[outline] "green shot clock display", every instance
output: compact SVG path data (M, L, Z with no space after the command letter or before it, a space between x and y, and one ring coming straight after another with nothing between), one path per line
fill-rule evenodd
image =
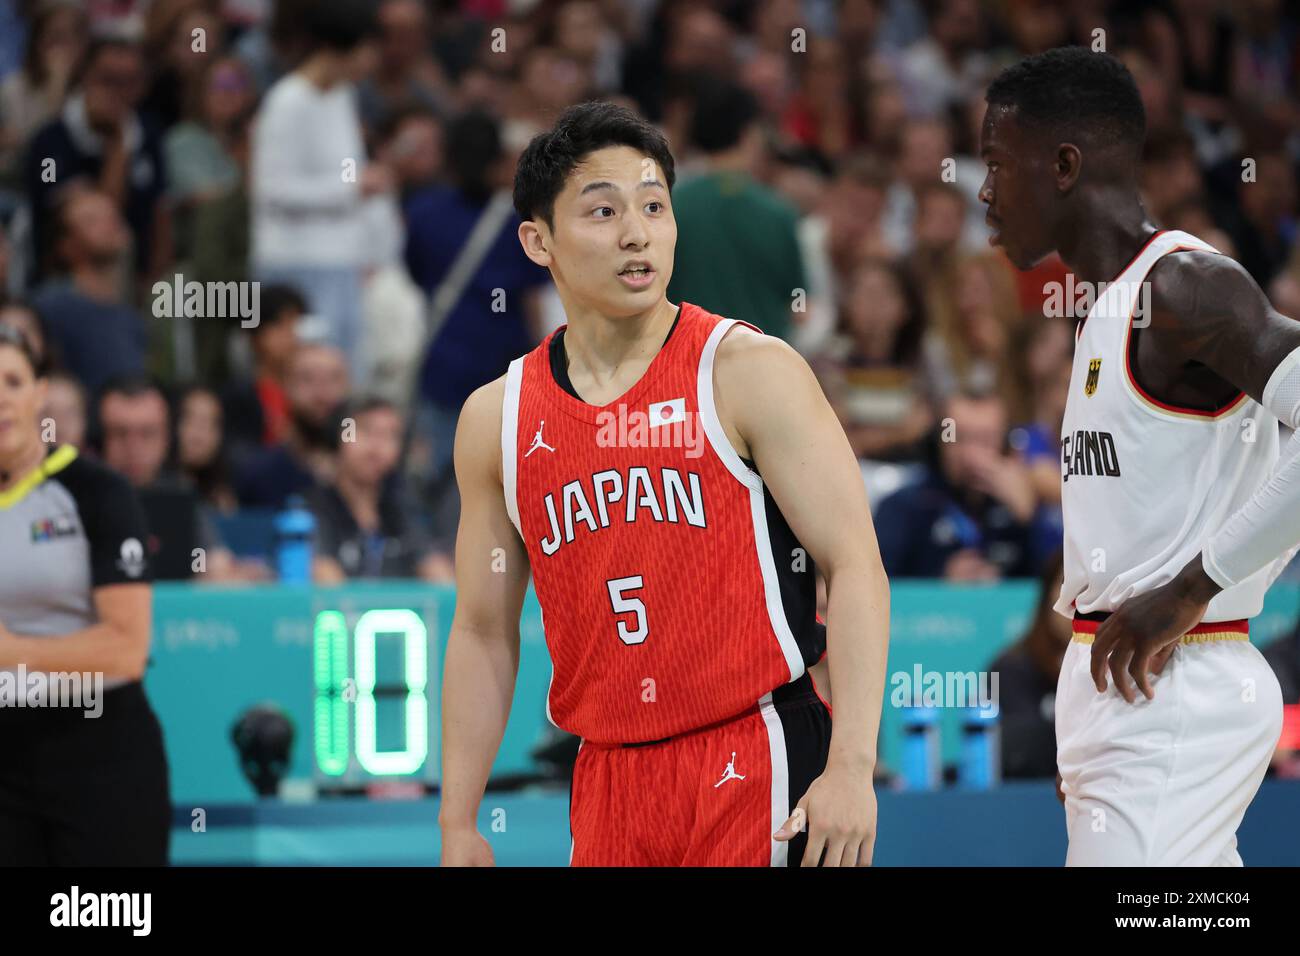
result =
M313 688L313 745L315 776L322 789L358 787L377 779L418 781L432 785L437 783L437 657L433 640L436 607L388 607L330 606L328 599L320 599L313 608L312 653Z

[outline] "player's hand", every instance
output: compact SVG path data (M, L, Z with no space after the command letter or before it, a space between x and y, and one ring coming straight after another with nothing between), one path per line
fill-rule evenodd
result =
M474 827L444 827L441 831L442 843L440 865L444 867L495 867L495 861L489 844Z
M1099 694L1107 689L1106 672L1108 668L1120 694L1131 704L1136 700L1130 677L1148 700L1155 696L1149 677L1162 671L1182 635L1201 622L1209 602L1190 592L1176 580L1130 599L1102 623L1095 635L1091 655L1091 673Z
M789 841L801 830L808 830L807 845L803 855L802 867L818 866L824 854L826 859L820 865L828 867L851 866L870 866L872 858L876 831L877 807L870 769L858 770L828 762L826 770L810 786L789 818L773 836L776 840Z

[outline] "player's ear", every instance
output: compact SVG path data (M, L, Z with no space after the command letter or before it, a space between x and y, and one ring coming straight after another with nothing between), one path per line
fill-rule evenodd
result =
M1081 172L1082 156L1077 146L1069 143L1063 143L1058 148L1054 169L1058 186L1063 191L1072 188L1077 181Z
M532 220L525 220L518 226L518 236L523 250L529 259L540 266L547 268L551 265L552 257L547 248L549 237L543 233L545 227Z

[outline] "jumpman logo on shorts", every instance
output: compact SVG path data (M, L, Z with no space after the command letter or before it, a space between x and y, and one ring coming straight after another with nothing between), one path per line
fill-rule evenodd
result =
M556 449L543 441L542 435L542 430L544 426L544 420L541 420L537 431L533 440L533 444L525 454L525 458L540 448L544 448L554 453Z
M734 767L734 763L736 754L732 751L731 759L726 766L722 779L715 784L715 789L719 787L724 783L731 779L745 780L745 776L737 774Z

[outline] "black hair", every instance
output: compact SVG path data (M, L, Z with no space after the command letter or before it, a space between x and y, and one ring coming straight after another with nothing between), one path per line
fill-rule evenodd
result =
M761 114L757 98L746 88L729 80L713 77L704 81L697 91L690 126L690 138L693 144L708 155L730 150L740 143L745 133Z
M375 0L312 0L302 6L302 30L309 50L324 49L340 52L349 52L378 33Z
M594 100L570 107L563 112L552 129L533 138L519 159L514 184L513 198L516 211L523 220L540 219L553 229L554 203L569 175L588 154L608 146L628 146L654 159L662 169L670 194L675 182L675 163L666 139L654 126L627 107L606 101Z
M269 328L288 318L287 312L295 309L300 315L309 312L309 307L305 297L297 288L289 285L276 283L259 287L259 323L251 331L254 337Z
M30 339L20 329L5 323L0 323L0 348L5 346L17 349L27 361L37 379L46 378L50 371L49 364L45 357L35 349Z
M1026 58L1004 69L992 82L986 94L988 105L1014 108L1017 122L1026 128L1072 138L1080 138L1097 147L1121 142L1135 157L1140 154L1145 134L1145 110L1135 82L1127 67L1115 57L1078 46L1052 49Z
M83 86L86 75L103 53L113 51L126 52L143 59L143 52L139 44L124 37L112 35L97 35L89 41L72 71L68 89L79 90Z
M492 196L491 168L502 156L500 123L490 113L477 109L471 109L454 118L448 125L445 132L445 161L450 179L459 191L476 204L484 203Z
M145 373L128 372L111 376L100 387L96 396L95 407L97 412L106 398L113 394L129 398L135 398L151 393L157 393L167 406L169 419L174 418L171 399L165 387L156 379Z

